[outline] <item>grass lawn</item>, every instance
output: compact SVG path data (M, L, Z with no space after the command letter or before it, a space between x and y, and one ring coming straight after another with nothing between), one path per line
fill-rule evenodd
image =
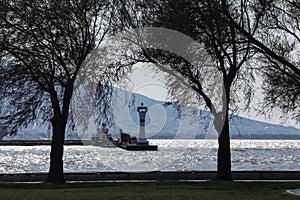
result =
M156 200L161 199L166 200L168 199L173 200L182 199L186 200L193 199L202 199L206 200L213 199L219 200L226 199L230 200L239 199L248 200L262 199L266 200L268 199L277 200L299 199L300 197L294 196L286 193L284 189L291 189L300 188L300 182L291 182L283 183L275 182L271 183L255 182L225 182L221 181L199 182L172 182L162 181L164 182L123 183L118 182L102 183L93 183L89 182L85 183L72 183L58 184L36 183L0 183L0 199L13 199L32 200L36 199L40 200L49 199L68 199L72 200L83 199L110 199L119 200L128 199L132 200L141 199L149 200L151 199Z

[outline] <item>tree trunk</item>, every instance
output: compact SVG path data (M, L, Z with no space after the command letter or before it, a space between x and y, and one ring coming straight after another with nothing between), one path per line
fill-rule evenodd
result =
M64 117L56 117L51 120L52 125L53 129L53 133L51 146L50 159L50 167L47 179L47 182L55 182L53 183L65 182L63 172L63 151L64 151L63 147L65 136L66 120L62 119Z
M221 180L232 180L231 169L231 160L230 145L229 126L228 114L228 110L227 109L225 116L225 118L222 130L220 135L219 136L218 140L219 146L218 150L217 173L217 178Z

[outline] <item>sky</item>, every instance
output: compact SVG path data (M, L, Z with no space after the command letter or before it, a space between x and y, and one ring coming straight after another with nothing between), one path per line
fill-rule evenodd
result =
M163 76L159 73L154 72L152 67L146 64L136 64L133 68L133 72L129 75L128 80L129 78L128 86L131 88L132 92L141 94L153 99L161 101L167 101L167 90L163 81ZM274 110L273 112L266 115L259 114L254 108L250 111L245 112L239 111L237 114L242 117L250 118L255 120L262 121L274 124L281 124L285 126L292 126L300 128L300 124L298 124L293 120L289 119L284 122L280 117L281 114L279 110ZM264 96L258 90L256 95L255 93L256 101L260 101Z
M152 67L146 64L135 64L133 70L134 68L133 73L129 75L130 85L132 89L132 92L141 94L153 99L161 101L166 101L167 99L167 94L168 92L165 85L160 79L164 78L161 75L154 72Z

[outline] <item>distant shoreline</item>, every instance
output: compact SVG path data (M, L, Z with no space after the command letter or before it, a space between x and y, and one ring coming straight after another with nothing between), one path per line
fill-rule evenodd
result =
M52 141L53 140L1 140L0 142L0 146L30 146L47 145L51 145ZM64 143L64 145L92 145L92 141L90 140L65 140Z
M34 146L51 145L52 141L53 140L0 140L0 146ZM233 140L300 140L300 136L299 136L292 138L293 137L283 138L262 138L264 137L258 138L250 138L252 137L246 138L230 138ZM87 139L83 140L66 140L64 141L64 145L88 145L92 145L92 140L88 140ZM151 138L148 140L152 141L150 140L215 140L217 139L211 138L164 138Z

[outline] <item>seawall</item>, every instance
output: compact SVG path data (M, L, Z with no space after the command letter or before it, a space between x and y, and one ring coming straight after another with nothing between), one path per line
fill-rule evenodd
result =
M217 177L217 173L214 171L182 171L178 172L155 171L151 172L107 172L85 173L65 173L64 175L66 181L162 181L173 180L180 181L178 180L187 181L202 181L215 179ZM255 181L300 181L300 171L233 171L232 174L233 180L242 181L248 181L246 180ZM46 181L47 173L21 173L19 174L0 174L0 182L41 182Z

